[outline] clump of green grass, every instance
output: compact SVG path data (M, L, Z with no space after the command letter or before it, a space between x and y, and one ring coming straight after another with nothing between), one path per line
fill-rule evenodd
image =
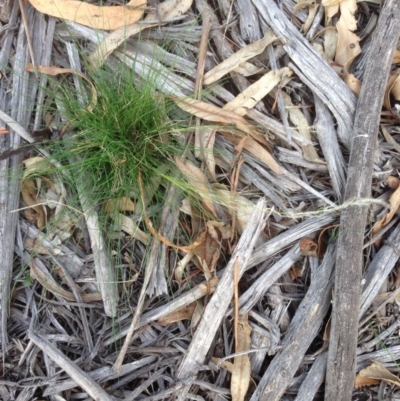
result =
M97 93L97 101L92 110L88 102L83 102L73 86L62 86L62 95L57 97L62 107L64 119L70 122L68 139L51 144L51 151L54 158L69 169L73 177L84 175L92 185L90 198L99 204L111 198L119 198L123 196L139 196L138 179L140 172L145 188L154 185L161 180L166 180L164 172L172 167L172 156L182 154L185 143L177 138L177 132L183 128L183 124L169 118L173 105L168 99L157 94L151 81L158 77L149 77L148 81L136 85L130 72L123 68L117 73L104 69L90 77Z

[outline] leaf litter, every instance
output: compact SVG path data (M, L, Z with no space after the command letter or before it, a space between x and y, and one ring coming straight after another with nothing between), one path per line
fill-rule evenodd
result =
M352 115L353 93L359 97L370 40L380 5L352 0L314 2L279 0L283 11L269 27L256 2L246 2L245 12L238 12L240 2L217 2L217 8L201 0L168 0L154 4L141 1L84 3L79 1L47 2L32 0L26 5L28 30L3 30L0 37L1 100L2 219L3 278L1 284L2 399L146 399L263 399L264 389L277 383L287 399L307 400L321 393L325 378L324 351L329 344L329 313L319 318L317 331L296 325L312 307L311 283L315 289L338 235L338 225L344 188L337 185L347 173L348 144L338 115ZM72 199L79 190L68 177L68 164L79 163L86 137L79 138L79 147L58 165L52 143L66 143L70 132L81 128L67 119L55 93L44 89L59 81L59 95L71 85L90 119L106 95L93 77L109 67L108 84L113 85L122 65L132 70L133 84L142 89L149 70L159 77L152 88L158 107L174 104L165 114L166 123L187 122L187 126L169 124L166 136L149 137L147 144L164 144L166 151L150 181L141 166L135 183L128 182L124 191L105 191L100 203L94 180L93 191L73 204ZM354 396L364 385L372 398L377 397L379 383L396 384L384 388L387 397L398 395L399 325L395 315L398 308L398 213L400 202L398 183L399 100L398 45L385 91L370 203L370 213L365 232L364 282L361 307ZM202 18L211 22L200 86L195 86ZM19 137L50 126L52 137L20 152ZM1 23L17 26L19 2L4 1L0 8ZM290 338L311 345L305 350L293 348L292 361L281 361ZM292 364L290 376L268 379L268 367ZM278 22L298 30L290 45L281 35ZM128 157L113 156L110 168L122 172ZM318 69L327 65L335 74L332 82L325 82ZM316 65L310 65L305 44L318 56ZM30 43L35 60L21 50ZM88 172L74 178L82 183L90 178ZM170 144L182 144L175 154L169 153ZM328 290L323 301L329 304L334 293ZM7 233L11 224L16 230L15 238ZM105 309L107 301L115 302L115 308ZM322 106L315 105L315 96L322 98ZM98 144L104 155L112 150ZM198 119L195 136L193 124L192 117ZM315 89L325 85L324 93Z

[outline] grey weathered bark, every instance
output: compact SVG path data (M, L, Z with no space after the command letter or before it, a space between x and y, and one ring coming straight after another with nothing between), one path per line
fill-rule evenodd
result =
M394 50L400 33L400 0L388 0L384 6L373 39L373 50L365 73L355 118L353 137L345 196L345 200L351 204L342 212L336 263L335 288L330 346L328 354L325 401L351 400L352 395L356 363L356 351L358 332L358 316L360 304L361 282L361 275L363 260L363 254L362 250L368 207L367 199L371 193L371 181L380 115L385 87L390 69Z

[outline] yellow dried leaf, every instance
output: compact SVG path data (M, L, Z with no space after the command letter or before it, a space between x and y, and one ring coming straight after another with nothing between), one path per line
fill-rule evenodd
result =
M29 215L38 228L43 228L46 223L46 211L43 205L38 205L37 197L38 195L38 190L34 181L30 179L22 182L21 187L21 195L26 205L36 212L37 216L33 215Z
M132 0L124 6L96 6L86 2L71 0L29 0L32 6L39 11L44 14L50 15L54 17L73 21L78 23L95 29L108 30L113 30L136 22L142 17L146 4L146 0Z
M396 189L396 190L390 197L389 201L390 207L389 211L383 218L376 222L372 230L372 236L374 236L384 227L390 222L400 206L400 187Z
M400 146L390 134L386 127L382 126L381 125L381 129L384 136L387 142L392 145L397 152L400 153ZM389 179L392 180L396 177L388 177L388 182L389 184ZM397 189L398 185L396 187L388 185L392 188L395 189Z
M232 401L244 401L248 389L251 377L251 367L248 353L243 355L235 356L231 374L231 387ZM240 315L238 323L238 336L236 339L236 353L250 351L250 342L251 327L248 323L248 315Z
M156 324L163 326L165 326L179 321L186 320L191 320L194 312L195 311L197 302L192 302L192 303L185 307L181 308L176 311L174 311L165 316L162 317L158 320L157 320Z
M295 5L294 10L295 14L299 9L307 7L309 11L308 16L306 21L302 27L302 32L307 33L314 19L318 9L319 5L308 1L301 1Z
M340 4L343 0L322 0L321 4L325 7L330 7L335 6Z
M225 110L230 110L241 116L245 116L250 109L251 109L280 83L284 77L292 76L293 72L288 66L283 68L271 71L266 74L261 78L247 88L234 99L228 103L222 108Z
M226 59L221 63L205 74L203 81L203 85L209 85L215 82L222 77L232 71L238 68L241 64L250 59L262 53L267 46L272 43L279 39L273 34L272 30L268 30L263 38L241 49Z
M201 170L189 161L187 159L184 163L179 157L175 157L175 163L186 179L198 192L202 199L204 205L216 218L217 215L212 198L213 198L208 186L208 182L207 178Z
M263 68L260 68L248 62L244 62L234 69L234 72L236 72L246 77L249 76L251 76L259 73L263 71Z
M120 198L116 198L107 200L104 204L104 209L107 213L112 214L116 212L117 211L132 211L132 213L135 209L135 205L130 198L126 197L122 197Z
M400 379L385 368L381 363L376 361L372 361L371 365L364 369L359 372L359 374L361 377L373 379L381 381L382 380L400 387Z
M230 216L232 219L234 214L236 214L236 221L238 225L238 229L239 233L242 233L250 217L254 210L255 206L251 201L244 197L238 194L219 187L215 186L214 191L220 200L221 204L223 208Z
M155 26L164 25L163 20L170 20L187 12L191 6L193 0L168 0L157 4L157 11L150 12L143 20L148 24L140 24L138 23L126 26L123 26L111 33L101 42L93 53L89 57L89 62L93 69L97 69L101 67L111 53L130 37L135 35L144 30ZM147 23L154 21L156 23Z
M357 374L355 380L354 387L357 389L361 387L367 386L371 386L380 384L380 380L373 379L360 376L360 374Z
M343 0L340 4L340 11L341 13L340 18L336 25L338 33L338 42L335 61L343 66L347 64L348 60L353 59L361 52L361 48L359 44L360 39L354 32L357 28L357 21L354 15L357 9L356 0ZM350 68L348 64L346 68Z
M258 143L250 137L247 137L243 144L244 148L260 160L264 162L269 168L277 174L282 174L281 168L269 152L265 149ZM233 134L229 132L220 131L220 133L228 140L234 144L239 145L244 137L244 135L240 133Z
M399 50L395 50L393 57L392 64L395 64L400 63L400 52Z
M35 279L47 290L54 294L73 302L77 302L75 295L71 292L65 290L60 286L56 282L51 275L42 271L39 267L35 265L33 259L30 263L30 272L31 276ZM91 293L89 294L80 294L83 302L87 302L102 301L101 293Z
M111 216L117 226L132 237L137 239L146 245L150 245L150 236L141 230L131 218L120 213L112 213Z
M400 73L400 69L397 69L391 73L389 77L386 85L383 103L385 107L389 110L391 110L391 104L390 97L392 93L395 83L399 81Z
M324 51L327 57L331 60L333 60L335 56L338 42L338 34L336 29L332 27L329 27L330 29L327 28L324 35Z
M358 79L352 74L347 71L345 72L344 81L356 97L358 97L360 93L361 87L362 82Z

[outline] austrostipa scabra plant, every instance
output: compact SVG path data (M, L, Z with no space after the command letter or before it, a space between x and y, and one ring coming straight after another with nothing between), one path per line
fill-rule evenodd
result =
M158 241L166 235L171 243L184 244L190 243L190 233L181 229L177 238L176 225L181 224L180 207L183 199L188 199L200 216L210 212L202 206L198 187L182 177L175 165L176 159L184 155L191 158L191 146L188 140L191 131L188 116L181 112L171 98L162 93L163 85L170 85L167 70L149 69L147 75L138 76L133 68L138 61L131 58L127 64L115 59L111 67L107 65L95 71L84 66L85 80L77 74L59 76L51 81L47 91L47 115L52 115L49 125L58 129L59 138L48 141L43 145L52 157L47 160L35 160L34 167L25 172L25 181L29 179L40 180L43 184L39 190L37 183L28 182L44 195L41 200L46 211L46 233L55 232L62 239L68 238L93 255L94 263L107 268L107 274L96 270L96 278L101 288L102 283L109 285L109 296L117 299L122 286L129 294L129 283L147 257L148 247L156 236ZM175 221L175 229L168 233L158 234L165 223L167 202L171 205L170 213ZM168 292L168 283L165 278L163 283L154 287L155 293ZM49 193L59 193L63 192L62 201L45 199ZM115 307L107 313L114 315ZM132 247L139 251L132 255ZM168 268L166 260L162 269ZM172 276L166 270L166 276Z

